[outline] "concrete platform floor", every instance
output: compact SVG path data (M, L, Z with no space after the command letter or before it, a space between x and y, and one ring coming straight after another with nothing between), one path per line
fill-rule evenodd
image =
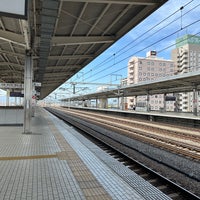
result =
M115 199L126 200L124 199L136 200L151 199L160 200L171 199L157 189L126 167L113 158L98 147L86 139L73 128L50 114L42 108L37 107L35 116L32 120L32 134L22 134L22 127L4 126L0 126L0 200L86 200L104 200Z

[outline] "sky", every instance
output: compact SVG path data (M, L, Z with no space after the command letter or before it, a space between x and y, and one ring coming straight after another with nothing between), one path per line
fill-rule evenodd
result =
M119 84L122 79L127 77L127 67L129 59L133 56L146 57L146 53L151 50L156 50L159 57L166 59L171 59L171 51L175 46L175 40L180 37L186 34L194 34L200 36L200 0L168 0L163 6L158 9L115 43L103 53L70 79L66 82L69 82L102 83L102 85L86 84L83 85L79 84L76 85L76 92L75 96L87 93L92 93L97 91L99 87L103 87L103 84ZM68 90L64 91L56 90L54 94L50 94L50 98L65 98L73 95L72 92L72 86L70 83L66 83L60 87L64 87ZM115 86L109 86L110 89ZM56 92L59 95L55 95Z
M103 87L103 83L110 84L119 84L121 79L127 77L127 67L129 59L133 56L142 57L146 57L146 53L151 50L156 50L159 57L166 59L171 59L171 50L175 48L175 43L176 39L186 34L194 34L200 36L200 0L170 0L162 6L129 32L98 57L70 79L66 82L102 83L102 85L87 84L83 85L79 84L76 85L76 92L75 96L84 94L85 93L94 93L99 87ZM72 85L69 83L65 83L62 87L69 89L66 93L67 97L72 95ZM115 86L109 86L110 88Z

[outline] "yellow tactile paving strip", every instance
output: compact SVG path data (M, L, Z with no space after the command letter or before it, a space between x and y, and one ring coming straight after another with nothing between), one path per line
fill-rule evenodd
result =
M54 158L58 156L57 154L53 155L39 155L25 156L20 156L6 157L0 157L0 160L20 160L33 159L37 159L50 158Z
M50 128L52 133L54 136L61 150L62 151L57 153L58 158L62 160L67 160L67 162L72 172L87 200L108 200L112 199L110 196L101 185L83 162L76 153L67 142L64 137L63 137L55 126L47 119Z

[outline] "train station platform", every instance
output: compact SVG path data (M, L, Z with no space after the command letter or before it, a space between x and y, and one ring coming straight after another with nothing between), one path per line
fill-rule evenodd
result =
M177 112L173 112L153 111L148 111L150 112L144 111L127 110L113 109L108 109L84 107L79 107L71 106L70 109L75 109L82 110L91 111L115 115L129 117L138 119L142 119L151 121L168 123L170 124L174 124L182 126L187 126L191 127L200 128L200 113L196 116L191 113ZM66 106L65 106L63 107L70 108Z
M149 200L166 200L170 198L122 164L78 133L75 129L52 115L42 108L37 106L35 116L32 120L32 134L22 134L22 127L18 126L1 126L0 131L0 200L67 200L105 200L112 199Z

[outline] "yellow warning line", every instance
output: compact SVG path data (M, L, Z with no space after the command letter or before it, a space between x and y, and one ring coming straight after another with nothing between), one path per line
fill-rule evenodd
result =
M24 156L20 156L6 157L0 157L0 160L22 160L31 159L35 159L50 158L55 158L58 156L55 154L52 154L48 155L38 155Z

